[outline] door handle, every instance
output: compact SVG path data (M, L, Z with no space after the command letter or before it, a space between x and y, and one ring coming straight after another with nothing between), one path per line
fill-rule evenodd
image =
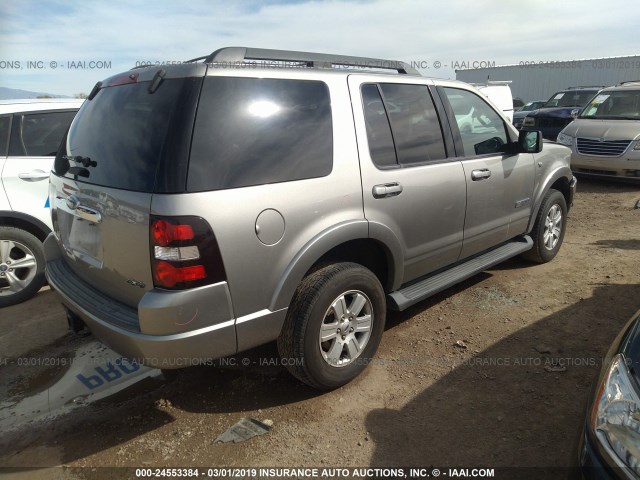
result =
M375 185L372 190L373 198L386 198L399 195L403 191L402 185L396 182L392 183L377 185Z
M471 173L471 179L474 181L485 179L490 177L492 172L488 169L481 169L479 170L473 170Z
M41 170L34 170L27 173L19 173L18 176L21 180L32 182L41 180L48 179L50 174Z

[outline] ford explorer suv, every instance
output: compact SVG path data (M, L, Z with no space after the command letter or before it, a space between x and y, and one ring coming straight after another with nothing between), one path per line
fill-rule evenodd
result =
M0 307L16 304L33 297L44 284L44 256L42 243L52 229L48 198L48 181L58 147L72 120L83 101L71 99L0 100Z
M582 110L579 116L558 135L558 142L572 148L571 164L574 172L584 175L640 181L640 81L625 82L617 86L604 89Z
M522 254L540 263L552 260L561 248L576 182L569 167L569 148L555 144L543 145L540 132L517 132L494 104L471 85L455 81L427 79L403 62L325 54L231 47L177 66L137 68L98 82L73 122L57 155L49 189L54 231L45 242L47 277L67 308L71 327L88 329L123 356L165 370L202 363L276 340L284 363L297 378L318 389L333 389L354 379L372 359L383 334L387 309L402 310L506 259ZM462 132L457 121L460 112L472 112L469 127Z
M549 140L556 141L558 135L562 129L572 121L579 112L598 92L603 87L576 87L555 93L547 102L543 107L527 114L522 124L522 129L527 130L538 130L542 132L544 138Z

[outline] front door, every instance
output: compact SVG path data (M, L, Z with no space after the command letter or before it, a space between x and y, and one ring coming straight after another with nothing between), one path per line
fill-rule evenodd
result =
M463 152L462 162L467 188L467 202L462 253L459 258L465 258L493 247L525 232L531 211L531 197L533 192L535 175L533 154L514 154L506 153L506 145L511 142L505 121L490 105L472 91L456 88L444 87L443 91L455 115L460 134L460 141Z

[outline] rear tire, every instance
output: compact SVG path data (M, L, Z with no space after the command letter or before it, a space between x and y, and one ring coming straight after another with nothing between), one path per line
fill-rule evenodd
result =
M531 236L533 240L534 244L533 248L522 255L523 258L538 263L546 263L552 260L557 254L562 244L566 229L567 219L567 209L565 197L558 191L554 189L550 189L543 199Z
M20 303L34 296L45 283L45 262L42 243L33 235L27 231L11 227L0 227L0 307L3 307Z
M321 268L305 278L296 291L278 341L278 349L283 363L294 376L306 384L318 389L327 390L337 388L349 382L359 375L370 362L378 347L383 333L386 316L386 303L384 291L377 277L368 269L356 263L338 263Z

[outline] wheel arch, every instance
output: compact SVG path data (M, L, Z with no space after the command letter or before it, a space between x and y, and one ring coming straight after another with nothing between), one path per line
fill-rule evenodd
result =
M380 238L374 238L369 235L369 223L365 220L350 222L344 222L322 232L309 241L294 257L285 270L273 294L269 309L273 311L288 307L300 282L310 273L327 264L348 261L360 264L371 270L379 279L385 291L392 290L397 278L401 273L397 271L400 264L399 245L391 245Z
M562 167L553 171L546 179L537 191L535 196L534 207L531 213L527 231L529 233L533 230L537 216L545 196L550 189L554 189L560 191L564 196L567 206L567 210L569 210L571 201L570 185L571 179L573 175L569 167Z
M32 216L20 212L10 211L0 211L0 226L16 228L27 231L43 242L51 231L47 225L40 220Z

